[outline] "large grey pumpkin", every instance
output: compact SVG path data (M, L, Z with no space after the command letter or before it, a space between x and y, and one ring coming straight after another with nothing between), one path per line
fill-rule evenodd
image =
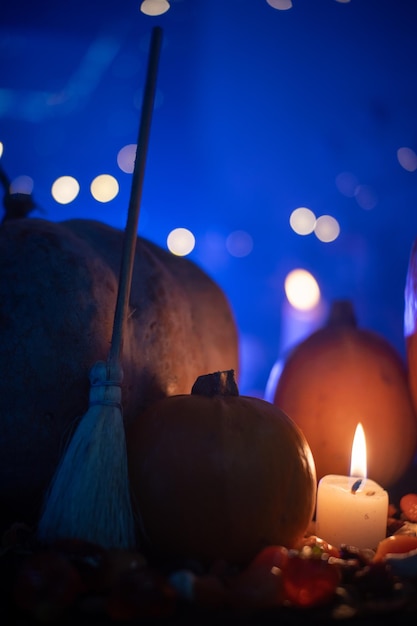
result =
M5 221L0 228L0 494L2 526L14 521L36 522L44 494L77 419L88 409L89 371L96 360L106 360L110 346L124 233L100 222L79 219L55 224L38 218ZM238 338L233 314L223 291L207 274L189 260L171 254L143 238L138 238L132 284L129 315L122 353L123 382L122 395L125 422L136 419L149 404L159 398L188 392L197 376L213 370L238 369Z

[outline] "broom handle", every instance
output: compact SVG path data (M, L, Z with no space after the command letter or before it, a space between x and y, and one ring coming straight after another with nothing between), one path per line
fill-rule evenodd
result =
M142 193L145 167L156 88L156 82L160 50L162 39L162 28L154 27L152 31L146 81L142 105L142 109L132 181L127 220L124 237L123 249L119 279L119 283L111 343L107 364L112 365L119 362L123 341L123 334L127 316L134 263L140 205Z

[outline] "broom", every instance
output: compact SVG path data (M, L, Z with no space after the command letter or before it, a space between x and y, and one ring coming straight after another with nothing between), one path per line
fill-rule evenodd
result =
M96 543L105 547L129 548L135 545L135 535L128 476L126 446L121 401L121 386L123 375L120 359L127 316L137 235L139 211L156 85L156 78L162 39L162 29L156 26L152 32L142 110L123 248L112 336L107 362L100 361L94 364L90 372L90 385L89 408L81 420L61 460L47 494L37 530L38 537L41 542L49 543L60 538L77 538Z

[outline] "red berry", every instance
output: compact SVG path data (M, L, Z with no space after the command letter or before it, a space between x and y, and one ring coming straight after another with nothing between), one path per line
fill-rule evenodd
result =
M410 493L403 496L400 501L400 508L403 514L406 519L412 522L417 522L417 494Z
M312 607L326 604L333 598L335 591L341 580L341 573L338 566L320 558L304 558L298 555L290 556L283 572L283 584L285 599L292 605L300 607Z

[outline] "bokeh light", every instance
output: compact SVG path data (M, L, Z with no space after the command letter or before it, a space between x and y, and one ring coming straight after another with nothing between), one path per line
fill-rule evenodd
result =
M269 5L273 8L279 10L286 10L291 9L293 5L291 0L266 0L268 5Z
M285 278L284 287L286 296L291 305L298 310L305 311L312 309L317 306L320 300L320 289L316 280L312 274L304 269L298 268L291 271Z
M117 157L117 163L119 167L123 172L128 173L133 173L136 154L137 144L128 144L119 150Z
M361 184L356 188L355 193L355 198L357 203L362 209L367 210L372 210L378 204L378 199L375 192L371 186Z
M321 215L317 220L315 225L314 232L318 239L324 243L328 243L334 241L339 236L340 232L340 226L337 220L333 217L329 215Z
M351 172L341 172L336 178L335 182L336 186L340 193L347 197L354 197L357 188L359 184L357 177Z
M2 142L0 142L0 158L1 158L3 154L4 146Z
M178 256L185 256L189 254L194 249L195 243L195 238L192 232L185 228L176 228L170 232L167 238L167 246L170 252Z
M284 368L285 363L285 359L278 359L274 364L269 375L266 386L264 394L264 399L269 402L273 403L275 397L275 393L278 382Z
M226 247L228 251L232 256L237 257L245 257L249 255L252 251L253 247L253 240L250 234L245 231L241 230L236 230L229 235L226 240Z
M157 16L162 14L169 10L170 6L169 2L166 0L144 0L140 7L141 12L149 16Z
M209 269L210 273L213 273L225 270L229 266L230 260L230 255L227 250L226 245L226 238L223 233L216 230L206 229L201 235L199 239L198 257L201 264Z
M25 175L22 175L17 177L11 182L10 187L10 192L13 193L27 194L30 195L33 191L34 183L33 179L29 176Z
M414 150L410 148L406 147L402 147L397 150L397 158L400 165L406 170L410 172L414 172L417 168L417 156Z
M55 180L53 184L51 189L51 193L56 202L63 204L68 204L74 200L77 196L80 190L80 186L78 182L74 177L70 176L61 176Z
M313 232L315 225L316 221L316 217L313 211L305 207L299 207L292 212L290 218L290 226L297 234L302 235L307 235Z
M94 198L98 201L104 203L108 202L114 199L117 195L119 191L119 185L117 180L112 176L107 174L103 174L96 177L92 182L90 188L91 193Z

